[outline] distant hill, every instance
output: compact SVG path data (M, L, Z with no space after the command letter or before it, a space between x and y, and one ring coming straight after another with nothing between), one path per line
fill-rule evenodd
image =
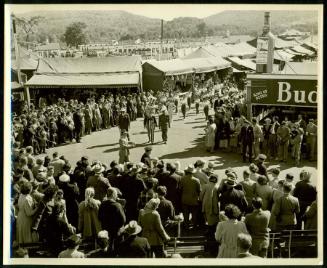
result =
M18 15L21 17L42 16L46 19L37 26L34 35L29 39L39 42L44 42L47 37L50 42L57 42L61 40L67 26L73 22L83 22L88 26L85 30L90 42L108 42L112 40L135 40L139 38L143 40L158 40L160 37L160 20L132 14L124 11L93 11L63 11L31 12ZM164 22L164 38L197 38L207 36L221 35L225 34L228 29L231 34L246 34L255 35L262 31L264 15L264 11L224 11L212 16L202 19L190 17L180 17L173 20ZM271 16L272 30L275 32L280 32L291 27L303 31L311 31L313 25L317 28L317 14L309 11L272 11ZM23 32L19 35L24 38Z

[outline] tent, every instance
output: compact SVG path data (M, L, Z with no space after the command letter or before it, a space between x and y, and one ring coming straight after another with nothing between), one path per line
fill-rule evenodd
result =
M278 60L279 61L289 61L296 56L293 54L287 53L286 51L280 50L275 50L274 53L274 59Z
M287 62L285 65L285 66L281 72L280 73L284 74L288 74L307 75L317 75L318 73L318 66L317 62Z
M228 62L220 57L207 57L205 58L182 59L178 59L159 61L150 61L146 62L142 65L143 71L143 83L145 89L154 89L161 90L166 76L182 76L194 73L206 73L228 68L232 65Z
M312 51L308 49L307 49L300 45L296 46L290 49L296 52L305 54L311 56L315 54L316 53Z
M256 53L256 48L252 46L245 42L241 42L233 45L229 45L236 53L243 57L247 56L248 57L255 57Z
M251 70L256 70L256 65L255 63L250 61L246 61L242 59L241 59L238 57L228 57L228 61L229 59L233 64L244 68L253 71Z
M104 88L129 87L141 88L141 79L140 79L142 70L141 65L141 58L138 56L122 57L90 58L54 58L40 59L38 67L35 74L25 85L32 88L35 87L39 88L46 87L88 87L95 88L100 87Z

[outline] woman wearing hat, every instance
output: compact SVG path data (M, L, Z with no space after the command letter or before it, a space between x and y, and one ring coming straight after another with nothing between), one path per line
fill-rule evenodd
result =
M161 222L161 219L157 209L160 203L160 199L152 199L146 204L145 208L140 210L139 215L138 221L142 229L142 235L147 238L149 243L151 247L151 251L155 256L157 258L161 258L165 257L164 248L164 243L170 239L169 235L166 232Z

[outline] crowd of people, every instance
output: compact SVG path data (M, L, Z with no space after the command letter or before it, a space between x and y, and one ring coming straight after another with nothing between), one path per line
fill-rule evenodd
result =
M18 257L25 256L28 252L23 248L30 243L40 243L46 257L73 258L157 258L168 257L165 249L168 241L177 236L176 230L179 223L186 232L204 228L210 251L219 258L267 257L270 232L298 229L317 229L317 213L316 190L311 181L311 174L306 170L302 170L298 179L290 173L281 179L279 168L267 169L265 160L287 161L290 150L297 165L300 161L304 138L307 145L307 157L315 161L317 126L311 118L307 125L300 115L297 121L292 123L285 118L280 124L278 117L266 118L262 127L255 117L251 122L246 119L245 98L244 92L236 89L233 83L227 81L220 84L198 84L194 94L154 94L150 92L125 96L101 95L99 99L90 98L84 104L75 100L66 101L60 98L57 104L37 108L27 106L23 114L13 116L12 183L12 238L12 255ZM165 162L151 155L155 128L160 127L162 141L166 144L168 140L168 130L173 124L172 115L180 110L184 119L194 103L197 114L202 106L207 123L205 139L206 149L212 153L218 150L241 152L244 162L249 161L249 167L243 171L243 177L239 178L233 168L226 169L224 177L217 177L213 163L201 159L183 169L179 162ZM39 156L48 148L67 142L80 142L84 135L118 125L121 135L119 143L119 160L105 163L82 156L75 166L56 152L51 155ZM129 161L129 149L135 146L129 136L130 122L143 116L149 144L137 164ZM81 244L91 245L87 249L79 250Z
M91 161L84 155L77 163L74 169L67 159L55 152L51 158L35 158L32 151L26 150L15 159L12 180L12 238L14 254L19 254L26 244L37 242L41 243L47 257L71 258L90 257L128 257L147 258L155 256L157 258L166 257L165 245L176 233L178 222L182 222L183 230L194 230L205 227L207 240L211 242L211 249L218 250L218 258L236 258L241 253L238 242L241 238L253 244L246 256L266 257L269 244L269 232L298 229L317 229L317 213L316 190L311 181L311 174L305 170L301 171L299 181L294 185L295 177L290 173L284 178L279 177L280 171L278 167L268 170L264 163L267 156L260 154L255 162L243 171L243 178L238 178L236 172L230 168L225 171L225 177L219 178L212 163L200 159L182 170L179 163L165 162L151 155L152 147L147 145L139 163L126 162L122 165L113 160L110 165L96 161ZM78 252L78 247L82 241L92 245L88 252ZM212 245L212 241L216 241L216 247Z

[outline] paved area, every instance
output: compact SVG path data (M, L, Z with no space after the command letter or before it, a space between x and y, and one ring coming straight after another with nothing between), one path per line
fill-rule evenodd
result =
M206 125L205 118L203 112L196 116L194 108L188 111L185 121L180 114L174 114L172 125L168 132L168 144L162 143L161 133L158 128L155 133L155 143L153 146L152 156L167 161L180 161L183 169L189 164L193 164L197 159L201 158L214 163L217 174L222 178L226 168L233 167L238 174L239 178L242 178L242 172L249 164L243 163L241 155L237 153L225 152L220 152L210 153L205 151L204 144L204 129ZM47 154L52 155L56 150L60 155L64 155L71 163L74 167L76 162L84 155L88 155L91 163L94 160L99 160L109 166L111 160L118 160L119 142L119 131L117 127L93 133L82 138L82 142L60 146L55 148L48 149ZM131 123L130 137L132 141L136 143L136 148L130 149L130 160L133 162L139 162L148 140L147 133L143 126L143 119L139 118L138 120ZM317 175L316 162L303 162L301 167L292 167L291 163L267 162L267 166L280 166L281 170L281 178L285 177L286 173L291 172L295 175L296 180L298 180L299 174L302 169L306 168L313 173L312 180L316 185Z

